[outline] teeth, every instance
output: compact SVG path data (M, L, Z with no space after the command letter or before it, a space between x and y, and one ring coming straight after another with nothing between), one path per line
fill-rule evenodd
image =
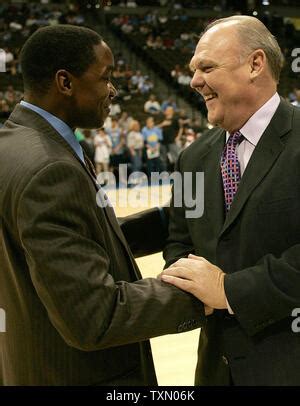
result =
M213 95L209 95L205 96L205 101L209 101L210 100L216 96L215 94L211 94Z

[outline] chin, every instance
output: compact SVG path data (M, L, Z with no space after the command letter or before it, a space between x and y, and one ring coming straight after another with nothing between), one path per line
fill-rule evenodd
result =
M210 124L215 126L218 125L218 119L217 121L215 117L210 117L210 115L208 115L207 119Z

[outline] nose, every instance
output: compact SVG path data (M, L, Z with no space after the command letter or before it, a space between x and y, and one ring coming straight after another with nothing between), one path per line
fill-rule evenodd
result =
M194 73L193 77L190 83L191 88L195 89L196 90L200 90L204 87L205 83L202 73L200 70L196 70Z

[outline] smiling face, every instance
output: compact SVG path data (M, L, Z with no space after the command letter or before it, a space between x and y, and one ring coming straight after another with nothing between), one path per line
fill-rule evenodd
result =
M116 91L110 80L114 62L112 53L109 47L103 41L98 45L94 46L96 61L79 77L73 76L72 81L71 113L72 117L71 121L73 127L90 128L97 128L102 127L104 122L110 111L109 107L113 98L115 97Z
M236 28L233 24L225 24L215 25L203 35L199 41L190 64L191 69L194 73L191 83L191 86L204 97L208 111L208 120L211 124L219 126L231 132L240 129L253 113L251 110L251 105L253 98L253 87L251 79L251 68L248 57L242 58L242 47L238 39Z

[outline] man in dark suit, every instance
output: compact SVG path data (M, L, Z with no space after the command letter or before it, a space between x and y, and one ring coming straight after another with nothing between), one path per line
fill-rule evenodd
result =
M164 270L163 280L192 293L207 305L215 309L200 335L199 356L196 374L196 385L300 385L300 335L294 327L292 311L300 307L300 135L300 110L281 100L276 91L282 64L281 52L276 40L261 22L253 17L234 16L213 22L200 38L190 65L194 73L191 86L204 97L208 111L208 120L216 127L196 141L180 155L177 169L182 173L193 173L193 192L198 186L195 181L197 172L204 172L204 212L200 218L185 218L185 208L171 205L168 243L164 253L169 269ZM173 200L179 190L174 189ZM299 314L300 308L293 313Z
M25 92L24 100L18 104L0 132L0 308L6 312L6 332L0 334L0 377L3 385L156 385L156 380L148 337L190 330L200 326L205 320L203 305L191 295L153 278L143 279L105 195L97 183L90 163L73 134L74 128L100 128L109 111L109 106L116 92L110 80L113 64L113 54L98 34L89 29L63 25L42 28L28 39L20 53Z

